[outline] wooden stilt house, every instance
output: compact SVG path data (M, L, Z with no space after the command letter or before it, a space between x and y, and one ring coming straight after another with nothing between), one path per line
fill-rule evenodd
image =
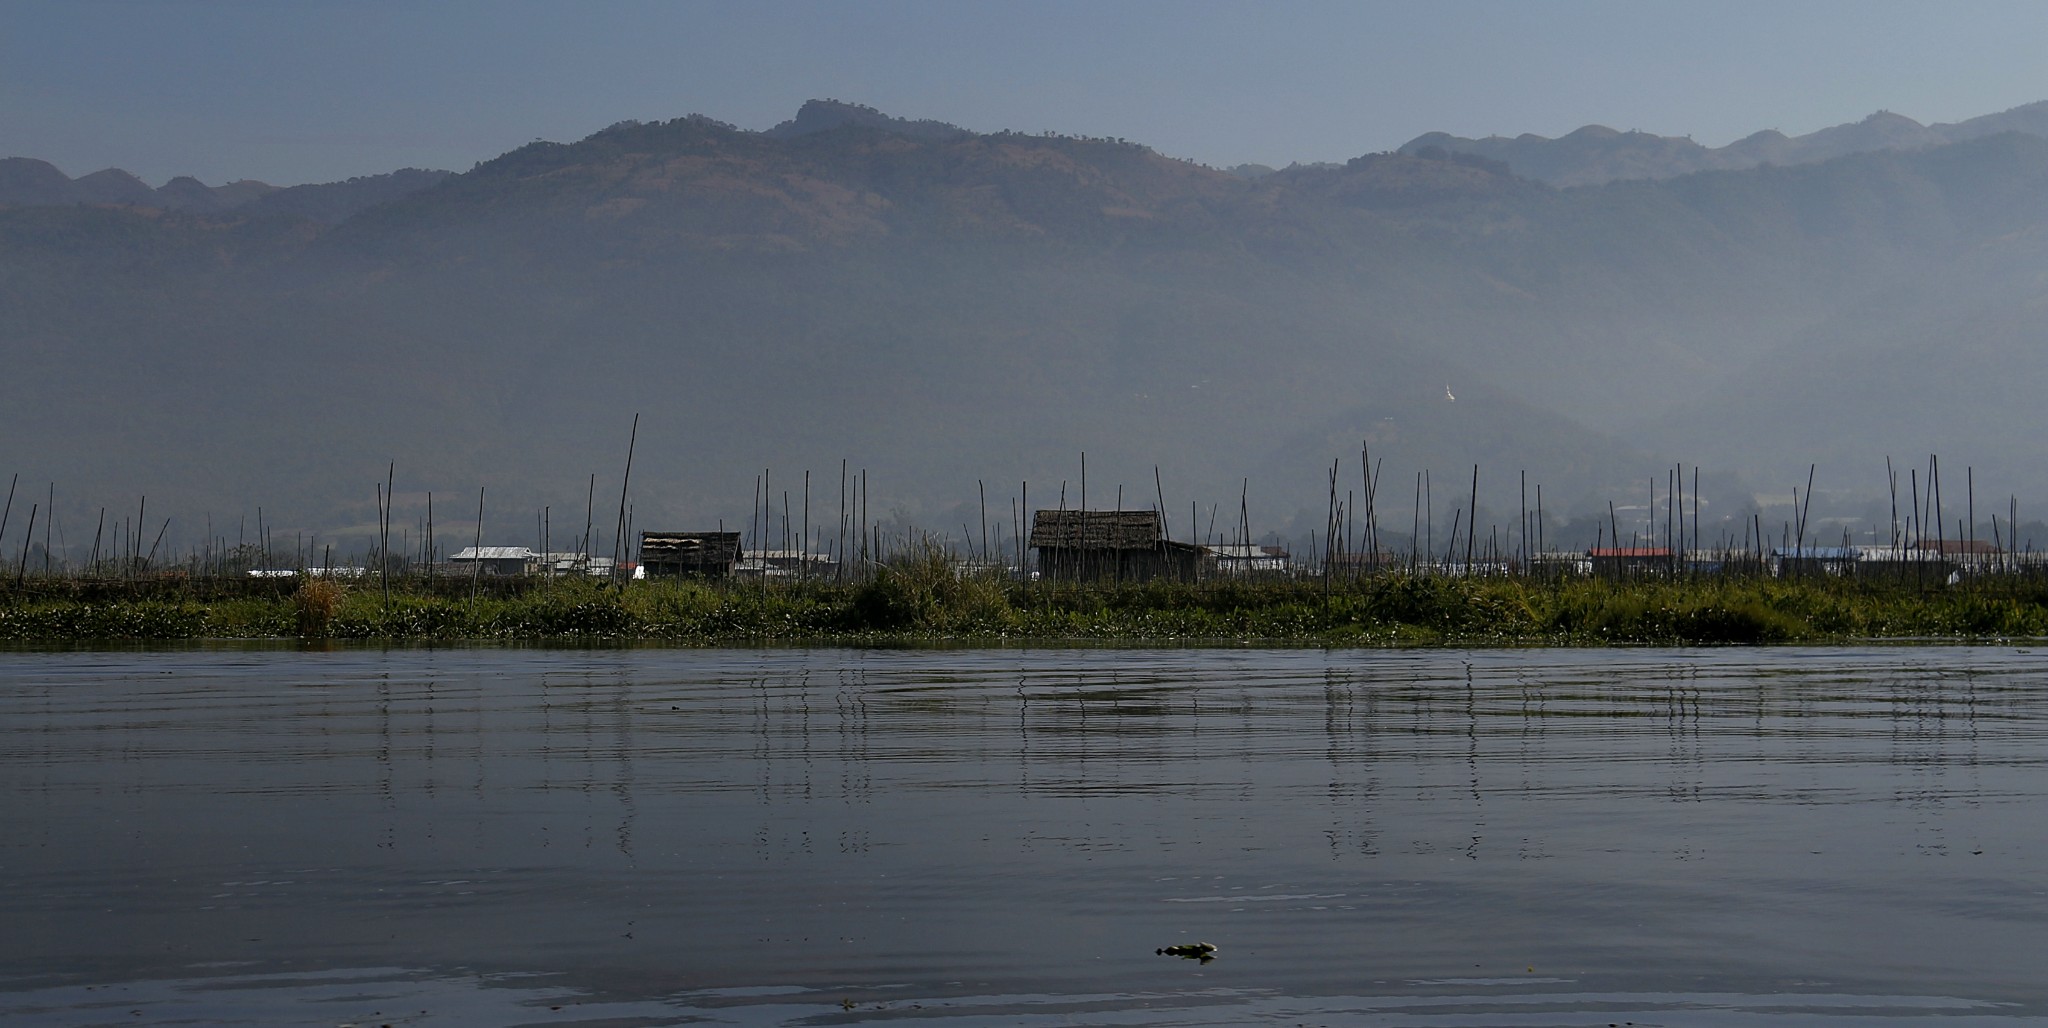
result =
M1158 578L1193 580L1201 563L1202 547L1166 540L1159 512L1152 510L1084 511L1039 510L1034 517L1029 544L1037 551L1041 577L1077 581L1143 582Z

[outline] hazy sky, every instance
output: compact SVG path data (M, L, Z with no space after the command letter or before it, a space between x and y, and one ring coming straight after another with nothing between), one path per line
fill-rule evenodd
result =
M72 175L119 165L155 184L182 173L215 183L248 176L286 185L415 166L462 169L535 138L573 140L621 119L659 120L697 111L756 130L788 118L806 98L833 97L985 131L1008 129L1120 136L1210 164L1335 160L1395 147L1424 131L1557 135L1589 122L1683 136L1716 146L1765 127L1797 134L1889 109L1925 122L1952 121L2048 98L2048 5L2035 0L1929 3L1824 0L1752 2L1418 2L1414 3L974 2L418 2L0 0L0 155L47 158Z

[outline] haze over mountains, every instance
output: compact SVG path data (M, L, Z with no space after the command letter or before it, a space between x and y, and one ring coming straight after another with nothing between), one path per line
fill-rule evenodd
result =
M1881 110L1856 123L1834 126L1793 138L1769 128L1722 147L1709 148L1684 137L1662 136L1635 130L1625 132L1590 124L1555 140L1532 134L1471 139L1438 132L1425 134L1400 147L1401 153L1416 153L1428 148L1479 155L1507 163L1517 174L1556 186L1595 185L1620 179L1668 178L1700 171L1746 169L1768 164L1782 165L1812 163L1860 153L1918 148L1970 140L2006 132L2048 137L2048 102L2038 102L1952 124L1923 125L1903 115Z
M1914 134L1888 116L1794 140L1733 170L1681 169L1687 159L1741 163L1747 155L1583 131L1556 141L1422 138L1397 152L1249 177L1176 160L1125 140L977 132L816 101L775 129L750 133L705 117L616 125L573 143L532 143L461 174L410 172L293 189L148 186L110 171L72 179L35 161L0 163L0 439L24 483L57 482L61 525L75 546L99 508L145 495L193 539L262 504L268 524L330 536L367 529L387 461L398 462L398 525L413 524L431 487L443 526L485 486L489 535L525 542L542 507L577 531L592 472L615 503L631 414L643 415L631 492L638 526L682 529L747 519L760 470L796 504L810 469L813 524L836 520L839 460L871 470L870 509L948 531L975 519L978 480L999 516L1027 478L1034 507L1079 504L1079 452L1089 452L1089 507L1151 505L1156 463L1175 533L1249 489L1255 530L1320 527L1330 460L1344 458L1340 491L1357 489L1360 440L1382 459L1382 523L1407 530L1414 475L1429 469L1440 537L1481 464L1481 525L1513 525L1523 469L1553 513L1589 513L1641 495L1674 459L1704 466L1711 529L1750 511L1751 493L1788 494L1815 460L1839 514L1861 520L1884 499L1884 456L1975 469L1981 496L2048 498L2037 401L2048 384L2048 117L2038 105Z
M192 212L298 216L324 222L338 222L361 210L434 184L450 173L412 169L330 183L280 187L247 179L212 188L187 175L177 177L154 189L124 169L108 168L72 179L48 162L26 157L0 158L0 205L16 206L87 205L120 205Z

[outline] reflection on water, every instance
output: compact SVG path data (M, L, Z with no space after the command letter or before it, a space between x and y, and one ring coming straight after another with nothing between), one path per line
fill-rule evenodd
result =
M646 1000L597 997L552 983L541 975L440 975L383 968L290 974L239 974L229 971L204 978L48 988L0 996L0 1012L10 1023L276 1025L282 1024L369 1025L432 1024L516 1025L845 1024L909 1018L938 1026L1163 1023L1178 1025L1327 1022L1383 1026L1502 1025L1548 1026L1592 1014L1614 1025L1739 1025L1774 1019L1803 1022L1882 1023L1888 1027L1951 1025L1959 1015L1975 1026L2032 1023L2027 1015L2001 1005L1949 998L1850 995L1815 992L1762 995L1731 993L1626 994L1577 991L1567 979L1535 979L1551 991L1527 991L1531 981L1484 979L1402 983L1411 986L1463 989L1457 993L1298 997L1220 988L1148 993L950 995L926 998L893 986L822 990L797 987L709 990Z
M956 1023L1328 1021L1376 1024L1731 1023L1765 1020L1994 1020L2048 1015L2048 870L2039 858L2048 777L2048 655L1975 649L1655 651L403 651L0 654L0 1011L6 1023L556 1023L835 1023L905 1013ZM1214 963L1160 959L1157 949L1202 939L1223 947Z

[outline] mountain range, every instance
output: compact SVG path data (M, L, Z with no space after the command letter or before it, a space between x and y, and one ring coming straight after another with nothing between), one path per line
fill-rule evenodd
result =
M117 205L216 214L233 211L253 215L296 216L334 224L364 209L433 184L448 176L449 172L406 169L380 175L358 177L339 182L280 187L248 179L210 188L191 176L179 176L154 189L124 169L108 168L72 179L46 161L22 157L0 158L0 206Z
M985 491L992 521L1012 526L1008 503L1080 505L1085 451L1088 507L1164 505L1179 538L1231 523L1242 495L1257 533L1321 531L1334 459L1339 500L1361 505L1360 444L1380 463L1378 516L1388 536L1428 519L1441 543L1480 472L1479 525L1514 526L1524 478L1554 519L1651 529L1672 461L1702 465L1704 532L1732 534L1820 467L1821 519L1863 531L1885 506L1885 456L1919 469L1937 451L1990 496L2048 497L2033 396L2048 386L2048 139L2019 131L1823 159L1559 188L1505 158L1436 144L1248 176L1174 159L1127 140L973 131L817 100L776 128L754 133L702 116L614 125L574 143L534 142L462 173L404 172L205 205L80 198L18 160L3 181L53 183L42 194L0 193L1 471L57 486L60 527L75 546L103 505L118 512L143 495L191 540L263 510L266 527L357 541L376 522L374 488L396 462L396 526L423 527L429 488L444 534L484 492L487 543L565 538L612 521L634 413L640 415L629 496L636 525L656 529L748 524L765 495L799 522L808 470L811 525L837 525L842 459L878 517L973 537Z
M1829 127L1802 136L1788 136L1776 130L1762 130L1722 147L1710 148L1689 139L1590 124L1557 139L1532 134L1471 139L1438 132L1424 134L1402 146L1398 152L1417 153L1432 149L1478 155L1503 162L1520 175L1556 186L1595 185L1622 179L1659 179L1712 170L1741 170L1760 166L1814 163L1855 154L1921 148L1971 140L2007 132L2048 137L2048 102L2038 102L1955 123L1924 125L1908 117L1888 111L1875 112L1860 122Z

